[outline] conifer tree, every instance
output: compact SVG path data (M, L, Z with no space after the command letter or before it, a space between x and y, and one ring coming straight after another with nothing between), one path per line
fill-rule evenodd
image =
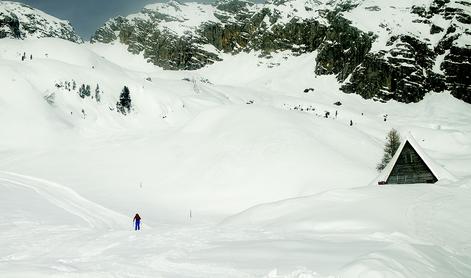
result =
M88 85L82 84L80 88L79 87L79 92L78 92L80 97L83 98L92 96L91 95L91 90L90 85Z
M128 87L126 86L125 85L120 95L120 99L119 100L116 104L117 111L123 114L123 115L127 115L130 111L132 106L131 102L132 102L130 95L130 91Z
M91 89L90 85L86 85L85 90L85 95L88 97L92 96L91 95Z
M101 94L100 89L98 83L95 90L95 98L97 102L101 102Z
M86 94L86 88L84 84L82 84L79 89L78 92L78 93L81 98L85 98Z
M386 143L384 149L384 154L382 160L377 166L377 170L379 171L383 170L390 161L395 154L399 147L401 143L400 135L398 131L394 129L392 129L387 135L386 139Z

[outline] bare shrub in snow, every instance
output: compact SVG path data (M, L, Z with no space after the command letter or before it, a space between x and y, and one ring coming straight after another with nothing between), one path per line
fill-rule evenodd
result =
M55 101L56 94L55 93L55 92L51 93L50 93L46 95L43 97L46 102L51 105L54 105Z

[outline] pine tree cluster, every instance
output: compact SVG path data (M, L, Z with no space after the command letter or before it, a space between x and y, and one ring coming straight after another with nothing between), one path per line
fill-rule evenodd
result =
M83 99L88 98L95 99L99 104L101 101L103 92L100 88L99 84L96 85L94 92L91 91L91 86L87 84L81 84L79 87L76 81L72 79L71 81L62 81L55 84L56 88L65 90L76 93ZM130 113L132 109L132 102L129 88L125 85L120 94L119 99L116 103L116 109L120 114L126 115ZM44 97L47 102L51 104L53 103L55 98L55 94L50 94ZM111 110L115 110L114 109L110 107Z
M74 79L73 81L68 81L56 83L55 86L57 88L62 88L70 92L75 92L83 99L87 98L85 97L90 97L98 102L101 102L101 96L104 92L100 90L99 84L97 84L93 94L92 94L91 90L91 86L87 84L81 84L79 87Z

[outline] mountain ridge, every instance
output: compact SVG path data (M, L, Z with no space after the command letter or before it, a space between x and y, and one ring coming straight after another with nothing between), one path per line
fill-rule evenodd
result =
M184 3L172 0L165 3L156 3L145 6L141 12L111 19L95 32L90 41L106 43L120 42L128 47L129 52L142 55L151 63L167 70L196 70L221 61L225 54L237 55L243 52L255 52L268 60L276 53L287 51L294 56L315 52L313 75L335 75L343 93L359 94L366 99L381 101L394 100L407 103L421 101L427 92L448 92L459 99L471 104L471 15L471 5L462 0L419 0L405 4L373 0L349 0L327 1L303 0L267 1L263 4L242 0L227 0L206 4L192 2ZM83 42L68 21L61 20L23 4L3 0L0 4L0 38L10 38L19 39L53 37L79 43Z
M75 32L73 27L68 21L59 19L25 4L9 1L0 1L0 39L5 38L20 39L37 38L52 37L59 38L82 44L83 40Z
M469 26L471 18L468 14L471 8L466 2L445 0L423 1L419 0L409 4L396 4L391 1L314 1L310 0L268 1L262 5L248 1L228 0L209 4L169 2L148 5L139 13L111 19L93 35L91 41L109 43L116 41L126 44L132 53L142 53L153 64L172 70L194 70L219 61L222 52L236 54L241 52L260 51L261 55L267 57L276 52L287 50L296 55L317 51L315 75L335 74L345 93L357 93L363 97L384 101L392 99L406 103L419 101L430 91L440 92L448 90L456 97L471 104L471 78L467 72L471 72L471 47Z

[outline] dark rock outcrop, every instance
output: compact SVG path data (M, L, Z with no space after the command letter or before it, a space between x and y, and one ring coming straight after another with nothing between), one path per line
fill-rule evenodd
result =
M331 11L328 15L330 25L325 35L324 40L319 50L317 58L316 73L321 75L324 74L336 74L339 80L340 81L344 81L354 70L358 65L362 63L366 55L370 50L372 42L374 38L373 34L367 34L354 27L351 26L350 22L337 14Z
M16 15L6 15L0 14L0 39L3 38L9 37L17 39L21 39L20 23Z
M59 38L75 42L82 42L82 40L75 32L72 26L66 21L55 18L29 6L15 2L5 1L0 1L0 39L5 38L23 39L26 38L35 38L52 37Z
M451 92L455 97L463 100L471 104L471 48L464 48L453 46L449 49L449 53L445 57L444 61L441 66L445 73L445 80L446 86Z
M426 44L410 36L403 36L392 39L391 43L395 46L388 52L383 51L375 54L368 54L360 67L355 70L352 75L350 80L341 88L348 93L357 93L366 98L377 98L383 100L388 100L392 99L408 103L420 101L428 91L432 89L427 85L433 82L427 82L428 75L431 71L433 64L435 55L433 51L429 50Z
M357 93L366 98L372 98L385 101L392 99L403 102L418 102L430 91L441 92L447 90L454 96L471 104L471 45L462 45L461 36L470 35L463 31L463 24L467 24L467 15L463 9L447 7L451 0L436 0L428 7L412 7L411 12L425 19L419 23L431 25L431 34L439 34L443 36L435 48L429 41L410 35L392 36L387 45L392 46L389 51L382 51L375 53L368 53L363 62L352 74L349 80L342 86L342 90L347 93ZM432 24L426 20L438 15L451 22L447 30ZM440 55L444 55L442 62L440 57Z
M129 46L129 51L136 54L142 52L147 59L156 65L158 65L165 69L174 69L195 70L220 59L217 55L200 48L199 46L202 42L201 38L193 36L190 32L183 36L179 36L167 30L161 30L151 21L141 19L137 18L132 21L122 17L119 17L110 21L103 27L98 30L92 38L92 42L100 42L109 43L117 40ZM164 16L147 11L154 18L165 18Z

